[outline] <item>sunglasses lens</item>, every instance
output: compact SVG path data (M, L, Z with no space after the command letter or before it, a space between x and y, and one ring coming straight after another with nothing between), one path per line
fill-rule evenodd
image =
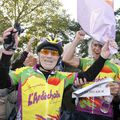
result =
M45 55L49 55L47 54L51 53L51 55L55 56L59 56L59 55L58 51L51 50L45 49L43 49L39 52Z
M39 52L45 55L48 55L49 53L49 51L47 49L43 49Z
M51 54L54 56L58 56L59 55L58 51L51 51Z

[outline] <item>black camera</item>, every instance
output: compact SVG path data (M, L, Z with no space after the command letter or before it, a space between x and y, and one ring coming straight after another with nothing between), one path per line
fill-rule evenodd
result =
M14 24L14 28L17 30L18 34L19 35L24 32L24 29L21 28L20 23L15 22L17 23Z
M14 24L14 28L18 31L15 32L11 31L11 34L6 37L8 38L4 40L4 44L3 45L6 51L7 50L15 50L16 48L14 36L15 33L18 32L18 36L19 35L24 32L24 29L21 28L20 23L15 22L17 23Z

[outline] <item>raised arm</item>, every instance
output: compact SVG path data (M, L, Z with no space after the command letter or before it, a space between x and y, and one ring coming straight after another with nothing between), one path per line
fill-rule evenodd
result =
M22 53L19 57L15 60L14 61L11 65L11 70L15 70L17 68L23 67L24 66L24 62L28 55L31 50L32 45L33 41L34 43L35 37L33 37L28 41L26 50L23 52Z
M26 51L22 52L22 53L11 65L11 70L14 70L18 68L23 67L23 64L26 58L27 58L28 53L29 52Z
M0 80L1 78L0 83L0 89L2 89L10 87L10 83L9 80L10 82L9 71L10 62L11 54L10 56L6 56L3 52L0 62ZM6 58L7 58L7 59L6 60ZM6 61L6 62L5 63L5 61Z
M2 52L2 56L0 60L0 77L1 79L0 84L0 88L6 88L10 87L11 83L10 85L9 69L10 65L10 61L15 49L14 50L14 46L16 48L18 44L18 39L16 30L13 28L8 28L8 29L4 31L3 36L4 43L3 44L4 48ZM9 38L9 37L11 34L11 32L13 32L12 37ZM15 40L11 40L11 38L13 39Z
M86 34L82 31L78 31L76 34L75 39L71 42L73 43L71 43L66 46L65 46L63 54L62 61L66 63L75 67L78 67L79 65L79 60L80 62L79 57L77 57L74 55L76 48L83 39L85 35Z

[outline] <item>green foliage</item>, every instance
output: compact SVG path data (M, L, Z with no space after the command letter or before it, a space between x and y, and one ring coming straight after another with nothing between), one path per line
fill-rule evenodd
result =
M119 51L114 57L120 60L120 8L115 12L116 20L116 26L117 30L116 33L116 41L118 45L119 49Z
M41 37L39 36L44 36L49 32L53 32L51 33L57 34L61 29L65 31L69 23L69 17L62 8L60 2L57 0L8 0L10 1L5 0L1 0L0 9L2 13L0 17L0 20L3 20L1 19L2 17L5 22L6 20L6 24L4 21L4 24L8 25L7 22L8 20L9 25L14 25L15 22L19 22L20 23L24 26L25 26L27 32L35 35ZM5 27L2 27L3 31ZM6 18L8 19L5 19Z
M26 36L28 34L36 36L38 39L33 45L34 48L32 49L35 49L37 43L40 37L42 37L48 35L49 33L53 33L56 35L60 36L64 40L68 39L68 35L63 31L65 31L68 29L69 29L70 17L68 14L66 14L65 10L62 9L61 3L57 0L8 0L10 1L5 0L1 0L0 5L0 18L1 24L0 33L1 33L7 28L14 25L15 22L17 22L21 24L24 29L25 27L25 33L26 35L21 36L20 39L19 47L23 47L23 43L26 44L27 44L28 40Z
M60 4L59 0L0 0L0 21L1 25L0 30L1 35L3 31L7 28L14 25L15 22L19 22L25 30L24 34L20 36L19 50L24 50L24 48L23 46L27 43L30 38L26 37L29 35L33 35L37 38L33 44L33 50L35 50L38 42L41 37L45 37L46 36L50 33L54 33L54 34L62 39L64 44L65 44L73 40L75 36L76 31L77 31L81 28L79 24L73 20L70 19L70 17L62 7L61 2ZM116 41L117 41L119 48L120 46L120 9L119 9L115 12L117 24L116 29L117 27L116 37ZM78 49L77 54L82 56L84 57L88 55L87 50L87 41L85 41L82 45L78 46Z
M78 56L84 57L88 56L88 47L87 43L88 45L88 40L86 39L87 40L83 40L85 41L81 43L77 48L78 48L77 53Z
M4 30L9 27L10 27L9 21L6 16L5 18L3 14L3 13L4 12L0 10L0 36Z
M119 49L120 47L120 31L116 31L116 42L118 43Z

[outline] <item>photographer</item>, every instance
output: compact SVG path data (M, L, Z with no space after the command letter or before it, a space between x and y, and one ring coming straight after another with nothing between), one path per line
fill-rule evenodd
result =
M9 81L10 80L9 73L9 68L11 63L10 61L15 49L16 48L18 44L18 40L17 33L16 29L15 29L11 27L4 31L2 39L4 40L3 42L3 46L4 46L2 51L2 55L0 61L0 76L1 80L0 85L1 83L0 90L0 120L8 120L8 118L13 108L13 105L10 104L8 100L9 92L9 91L11 84ZM10 39L11 38L13 39Z

